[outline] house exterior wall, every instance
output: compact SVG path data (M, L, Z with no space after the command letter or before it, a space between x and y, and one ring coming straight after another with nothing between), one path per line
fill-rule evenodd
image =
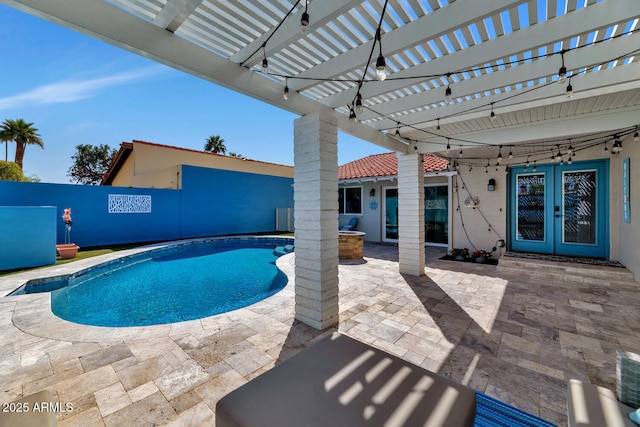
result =
M340 184L339 188L352 187L362 187L363 205L362 214L358 215L348 214L342 214L338 217L340 226L346 225L352 217L356 217L358 221L355 229L365 233L364 240L370 242L383 242L385 222L383 196L385 187L398 187L398 183L396 179L388 179L384 178L373 181L364 181L360 183L344 183ZM448 179L447 175L441 174L438 175L430 174L424 177L424 185L447 185ZM370 197L370 193L373 188L375 191L375 195ZM449 206L451 206L451 200Z
M618 155L618 159L612 160L612 175L611 180L612 184L617 190L616 198L612 200L612 204L618 208L615 217L617 224L611 224L615 231L613 235L620 236L616 246L617 252L617 259L636 275L636 281L640 281L640 167L640 142L634 141L634 137L630 136L623 141L624 151ZM625 222L621 206L623 202L622 197L622 163L625 158L630 158L630 177L629 181L630 187L630 210L631 222Z
M487 174L484 167L476 167L470 172L463 165L454 179L453 210L453 220L450 228L453 235L453 247L464 247L491 250L499 239L507 240L508 210L507 178L504 167L510 163L505 159L497 172L494 167L489 167ZM578 152L575 161L609 159L609 238L610 244L609 259L620 261L638 276L640 275L640 255L637 250L630 249L640 240L640 228L637 224L640 213L638 206L632 207L632 223L623 223L622 215L622 181L621 172L623 159L630 156L632 165L640 160L639 144L633 141L633 137L629 137L626 141L623 141L624 151L618 155L603 155L601 145ZM632 185L640 179L639 171L631 166L631 200L638 199L640 195L638 186ZM470 195L479 199L479 210L464 206L464 202ZM495 192L487 192L487 185L490 178L496 179ZM538 161L537 164L552 163L551 158L547 161ZM503 251L497 250L493 257L499 257ZM456 211L458 197L460 202L460 210ZM516 159L520 164L523 159ZM487 220L483 219L482 214Z
M178 174L180 165L187 165L258 174L293 178L293 167L226 156L192 150L183 149L155 144L133 141L133 151L113 181L112 186L156 188L166 188L177 189L182 187L182 179Z

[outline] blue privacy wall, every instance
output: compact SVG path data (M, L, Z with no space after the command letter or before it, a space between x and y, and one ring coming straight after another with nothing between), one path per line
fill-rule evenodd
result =
M71 232L71 241L81 247L138 242L144 242L176 239L180 237L180 192L175 190L75 185L0 181L0 206L54 206L56 210L54 228L57 232L57 243L64 243L65 231L62 216L64 208L72 208L73 225ZM109 195L124 196L135 196L128 203L121 203L120 208L126 212L109 213ZM135 211L135 202L141 198L137 196L150 196L150 212L141 213L127 211L132 205ZM0 223L3 231L6 227L6 223Z
M0 270L6 270L55 264L56 258L56 232L55 228L56 216L56 209L52 207L28 207L14 206L8 207L0 206L0 224L2 224L0 235Z
M189 237L268 232L275 230L275 208L293 208L293 178L288 178L257 174L196 167L183 165L182 170L182 237Z

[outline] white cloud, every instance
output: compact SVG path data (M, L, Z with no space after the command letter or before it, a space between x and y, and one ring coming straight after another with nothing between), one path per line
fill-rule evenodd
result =
M94 96L102 90L114 86L132 83L161 73L167 70L165 67L153 66L137 70L108 76L88 79L71 79L40 86L16 95L0 98L0 110L23 107L31 105L53 104L60 103L68 103L89 98Z

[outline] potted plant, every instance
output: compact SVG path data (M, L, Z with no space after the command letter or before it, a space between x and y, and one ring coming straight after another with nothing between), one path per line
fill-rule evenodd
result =
M483 263L487 260L486 259L492 256L491 252L483 251L485 250L475 250L471 255L472 258L474 258L475 262L482 263Z
M56 245L56 249L59 256L63 259L67 259L76 258L79 247L71 242L70 234L73 223L71 216L71 208L66 208L63 213L62 219L65 225L65 243Z
M470 251L466 248L455 248L451 250L451 256L456 260L462 261L466 259Z

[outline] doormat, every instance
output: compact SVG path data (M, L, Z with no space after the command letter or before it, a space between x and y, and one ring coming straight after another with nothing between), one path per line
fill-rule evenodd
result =
M443 260L459 262L466 262L478 264L483 265L481 264L491 265L495 265L499 264L497 259L489 258L485 259L485 263L477 263L474 258L466 258L463 260L459 260L453 259L455 258L450 255L446 255L438 259Z
M503 254L504 257L520 258L532 260L544 260L558 262L563 262L612 267L625 268L625 266L618 261L614 261L596 258L582 257L566 255L555 255L508 251Z

